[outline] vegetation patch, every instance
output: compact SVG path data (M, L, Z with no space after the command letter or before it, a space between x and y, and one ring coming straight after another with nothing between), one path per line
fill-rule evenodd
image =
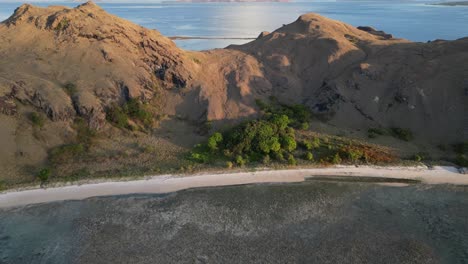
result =
M379 136L385 135L388 133L384 130L386 129L376 128L371 128L369 129L368 130L368 137L371 138L377 138Z
M37 178L43 183L47 182L49 179L51 172L49 168L44 168L40 170L37 175Z
M106 115L106 119L110 122L115 126L119 128L126 128L132 130L135 128L129 122L130 119L138 122L144 126L147 127L151 126L153 122L153 116L152 114L143 103L136 99L131 99L121 106L117 104L113 104L107 111Z
M455 144L452 145L453 149L457 156L455 162L458 165L464 167L468 167L468 142L463 142Z
M313 163L317 161L326 164L357 163L386 163L395 161L395 157L389 150L337 137L318 136L304 127L304 123L309 124L311 115L304 106L290 106L275 104L267 104L257 99L257 104L263 112L262 118L245 122L228 130L213 133L204 144L198 144L189 154L188 159L197 163L216 164L221 161L229 167L236 165L240 167L250 164L284 164L290 166Z
M63 18L57 25L54 30L57 31L65 30L68 26L69 26L70 22L67 18Z
M45 121L45 117L41 114L36 112L32 112L29 116L30 121L32 122L33 126L41 128L44 126Z
M391 127L393 128L390 128L391 133L394 137L404 141L410 141L413 139L413 135L411 131L408 129L401 128L395 127Z
M65 163L70 160L77 161L84 156L89 149L93 146L96 135L96 131L90 128L85 120L81 118L77 118L74 122L73 127L76 132L76 137L73 143L67 144L54 148L50 150L48 159L52 166L55 167L60 164Z
M75 95L77 92L77 88L75 84L71 82L68 82L64 84L63 88L65 91L70 97Z

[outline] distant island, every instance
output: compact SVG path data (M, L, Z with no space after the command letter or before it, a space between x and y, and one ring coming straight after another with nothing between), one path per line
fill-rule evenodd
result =
M450 6L468 6L468 1L459 1L455 2L447 2L431 4L431 5L435 5Z

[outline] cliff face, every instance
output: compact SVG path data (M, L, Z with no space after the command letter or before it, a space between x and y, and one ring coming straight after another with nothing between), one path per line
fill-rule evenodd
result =
M377 126L410 128L418 137L436 142L460 141L467 136L466 113L468 81L468 39L427 43L412 43L365 27L360 30L349 25L313 14L302 15L298 20L271 33L262 33L257 40L243 45L205 52L188 52L178 49L173 42L153 30L149 30L108 14L93 3L87 3L72 9L61 7L40 8L24 5L17 9L11 18L0 25L0 106L2 114L15 114L16 99L23 104L29 104L45 112L53 120L69 120L76 116L83 116L93 128L102 128L105 118L105 109L110 103L135 98L148 101L157 95L165 114L183 116L192 120L237 120L256 115L258 111L254 99L265 99L274 96L284 103L301 103L339 128L359 130Z

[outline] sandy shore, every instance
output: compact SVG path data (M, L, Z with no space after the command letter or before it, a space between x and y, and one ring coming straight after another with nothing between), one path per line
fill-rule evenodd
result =
M217 186L225 186L258 183L281 183L304 182L308 177L321 176L333 176L366 177L418 180L426 184L445 184L468 185L468 175L460 174L456 167L447 167L437 166L432 168L422 167L408 167L338 166L330 168L319 168L284 170L269 170L249 172L210 174L196 174L192 176L170 175L154 176L141 180L127 181L101 182L42 189L36 189L17 191L11 191L0 194L0 208L2 208L64 200L72 200L83 199L91 197L140 193L167 193L191 188Z

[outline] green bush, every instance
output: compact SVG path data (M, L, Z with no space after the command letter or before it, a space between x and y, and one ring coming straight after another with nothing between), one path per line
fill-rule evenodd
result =
M67 18L63 18L57 25L55 28L56 31L60 31L66 29L68 27L70 22Z
M286 135L282 137L282 147L286 150L290 152L294 151L297 147L297 144L294 138L294 137Z
M285 160L284 156L282 152L279 152L275 153L275 159L279 161L285 161Z
M308 150L311 150L320 148L321 143L319 138L318 137L314 137L312 141L310 140L303 140L302 143L303 147Z
M377 128L371 128L369 129L368 130L368 137L371 138L375 138L379 136L380 135L385 135L385 131L383 129Z
M239 166L243 167L246 163L246 162L241 155L237 155L239 156L236 156L236 164Z
M305 160L309 161L313 161L314 159L314 157L312 153L311 152L307 152L304 157Z
M231 169L233 168L233 162L229 161L227 161L226 164L226 168Z
M270 164L271 160L270 156L269 155L265 155L262 160L262 163L266 165Z
M47 182L51 173L50 169L46 168L41 169L38 173L37 176L37 178L43 182Z
M458 154L468 154L468 142L463 142L455 144L452 145L453 147L454 152Z
M151 113L145 109L145 107L139 100L132 98L128 100L128 102L124 105L124 109L128 116L134 119L141 121L144 125L148 126L151 125L152 121L153 118Z
M468 167L468 156L464 154L459 154L456 159L456 164L463 167Z
M0 180L0 191L2 191L6 190L7 186L6 187L6 182L2 180Z
M264 102L260 99L255 99L256 105L261 109L259 110L265 111L269 111L270 109L269 105Z
M33 125L38 127L41 128L44 126L45 120L44 116L41 114L34 112L33 111L30 115L30 119Z
M419 154L415 154L413 158L413 160L417 162L421 162L423 159L423 157Z
M70 82L67 82L63 87L66 93L70 96L72 96L76 94L77 92L77 88L75 84Z
M353 149L352 148L344 150L344 154L348 157L347 158L353 162L356 162L362 158L363 158L364 154L363 151L357 149Z
M84 145L87 149L88 148L92 145L94 137L96 136L96 131L90 128L89 127L86 121L82 118L76 118L74 122L74 126L77 132L77 142Z
M209 149L213 151L218 149L218 145L223 139L222 134L218 132L215 132L208 140L207 145Z
M401 140L406 141L410 141L413 139L413 135L411 131L409 129L405 129L396 127L394 127L390 128L391 131L393 136Z
M61 163L71 159L75 159L85 153L85 147L83 144L79 143L77 144L73 144L65 145L52 149L49 156L49 160L53 163Z
M146 109L145 105L136 99L130 98L122 107L114 103L107 111L106 115L106 119L117 127L120 128L126 128L130 129L129 122L128 124L128 119L131 119L139 121L146 126L150 126L153 121L153 117L151 113Z
M128 116L126 112L121 107L116 104L113 104L107 111L106 115L106 119L117 127L120 128L126 128L128 125Z
M335 164L339 164L342 163L342 159L339 154L340 153L337 153L332 157L331 162L331 163Z
M307 130L311 127L310 126L308 122L303 122L301 125L301 129L303 130Z
M189 159L195 162L200 163L207 163L209 161L209 157L206 153L192 152Z
M291 165L295 166L297 163L297 162L293 155L291 154L289 154L288 157L288 164Z

